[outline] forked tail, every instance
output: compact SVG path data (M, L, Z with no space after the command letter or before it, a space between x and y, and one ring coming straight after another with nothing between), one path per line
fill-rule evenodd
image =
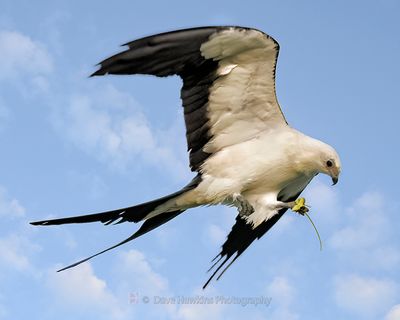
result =
M99 221L107 225L112 223L117 224L128 221L137 223L145 219L145 221L137 231L133 235L117 244L108 248L89 257L68 266L57 271L62 271L76 266L92 258L117 247L134 239L152 230L174 218L186 210L185 208L169 211L162 212L156 215L146 219L152 212L167 202L195 188L201 182L201 176L198 175L186 186L180 190L174 193L161 198L137 205L110 211L99 213L55 219L31 222L32 225L39 226L45 226L75 223L86 223Z

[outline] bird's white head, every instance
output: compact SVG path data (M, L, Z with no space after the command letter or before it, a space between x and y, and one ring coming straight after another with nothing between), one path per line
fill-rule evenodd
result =
M319 141L320 143L319 149L319 154L316 160L317 160L318 172L326 174L330 176L334 186L338 181L341 170L341 162L339 156L334 148L329 145Z
M337 153L334 148L327 144L319 140L309 137L303 136L301 147L301 151L302 155L301 159L301 169L313 175L318 173L322 173L326 174L330 176L334 186L338 181L341 170L341 162L339 157Z

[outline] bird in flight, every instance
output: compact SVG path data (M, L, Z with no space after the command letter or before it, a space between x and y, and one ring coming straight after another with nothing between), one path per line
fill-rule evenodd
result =
M76 223L101 222L105 224L128 222L144 222L132 236L113 246L60 270L68 269L130 241L156 228L181 214L186 210L194 207L219 204L236 207L239 211L235 222L211 268L213 272L203 288L217 275L217 281L234 261L257 239L261 238L282 216L289 209L302 214L308 210L300 194L319 172L331 176L334 185L338 181L341 165L337 152L327 144L304 134L289 126L278 103L275 90L275 75L279 46L272 37L256 29L232 26L216 26L180 30L154 35L126 43L127 49L101 62L100 67L92 76L111 74L127 75L146 74L161 77L179 75L183 81L181 92L188 150L191 170L197 174L192 181L179 191L155 200L133 206L110 211L79 216L33 222L31 224L44 226Z

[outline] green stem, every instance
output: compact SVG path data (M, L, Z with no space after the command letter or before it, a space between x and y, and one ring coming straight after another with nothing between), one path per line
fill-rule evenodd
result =
M304 212L305 216L308 218L312 225L317 235L318 239L320 243L320 249L322 252L322 241L319 233L316 227L311 218L307 213L308 212Z

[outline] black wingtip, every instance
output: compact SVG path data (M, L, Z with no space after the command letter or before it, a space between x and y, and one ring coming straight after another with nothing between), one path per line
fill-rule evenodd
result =
M216 261L215 261L214 263L215 258L210 262L214 262L213 264L212 265L207 271L207 273L211 271L218 263L223 257L224 256L220 254L216 256L220 258Z
M225 264L228 260L229 260L230 256L225 256L224 262L223 260L222 262L213 273L209 278L205 284L204 284L202 289L204 290L215 276L219 271ZM220 258L218 261L221 260ZM215 263L214 265L216 265Z

